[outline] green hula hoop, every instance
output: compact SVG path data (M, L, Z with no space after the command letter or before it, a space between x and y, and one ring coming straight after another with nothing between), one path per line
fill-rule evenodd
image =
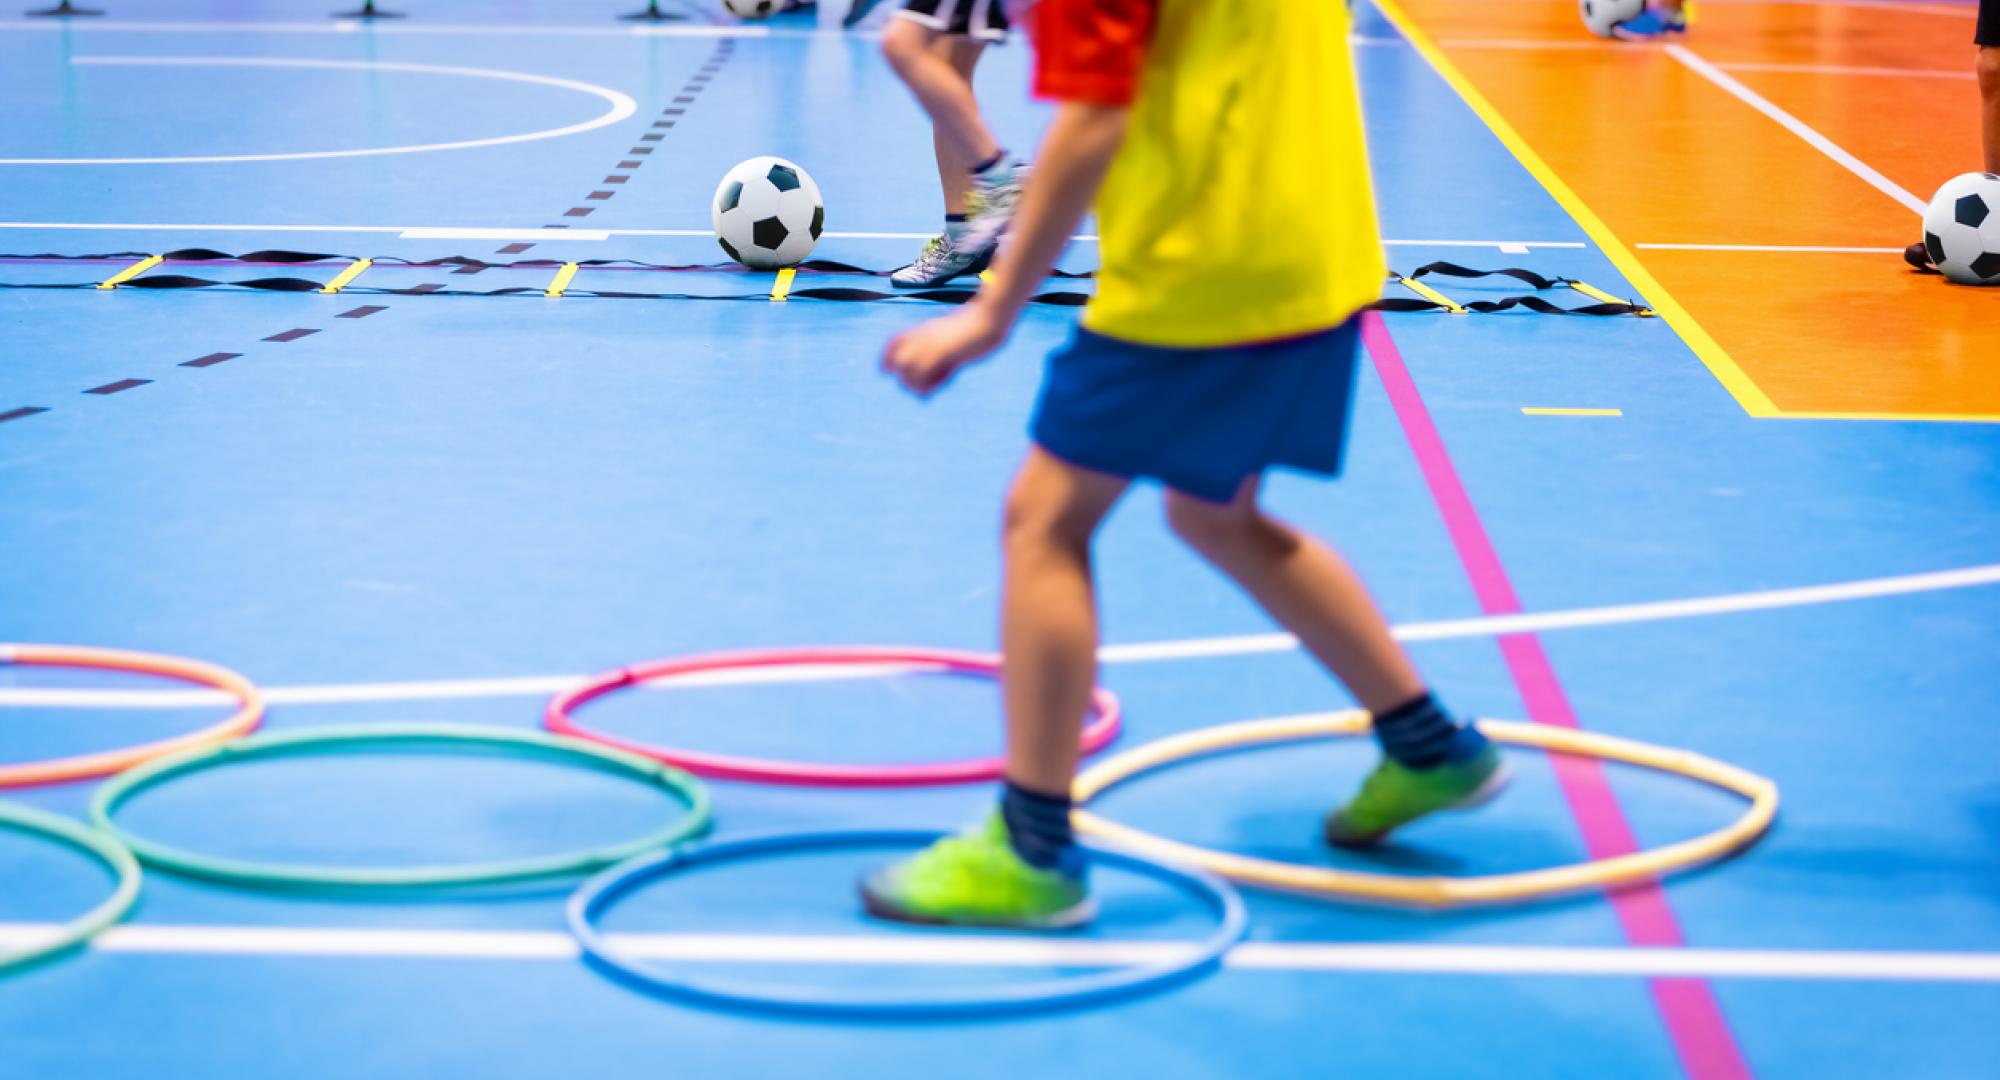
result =
M64 925L45 941L11 951L0 950L0 973L29 966L53 955L84 945L98 933L122 920L137 901L143 872L131 852L111 836L68 819L13 803L0 803L0 827L55 840L95 857L114 873L118 883L112 895L86 914Z
M642 757L576 739L535 732L476 726L436 724L329 727L255 737L161 758L120 774L99 788L91 805L92 822L122 842L145 865L182 875L250 887L317 887L407 889L498 884L588 872L705 834L711 823L710 801L704 785L679 770ZM496 747L529 756L565 759L596 770L635 777L664 790L686 807L685 816L632 841L567 853L508 861L385 868L312 866L208 857L138 837L117 824L113 815L133 795L185 774L267 758L310 755L329 746L426 745Z

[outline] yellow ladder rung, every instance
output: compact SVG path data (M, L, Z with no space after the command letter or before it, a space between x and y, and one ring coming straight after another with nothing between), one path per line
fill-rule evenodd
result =
M545 291L545 296L549 298L558 298L562 296L580 269L579 264L574 262L565 262L558 271L550 284Z
M363 258L352 264L319 290L322 294L332 295L339 292L372 266L373 259Z
M109 290L135 278L165 261L163 257L155 255L126 268L95 287L100 290Z
M1586 296L1603 303L1621 304L1631 302L1612 295L1582 281L1570 281L1566 284L1572 289ZM1643 317L1652 317L1655 313L1651 309L1637 304L1633 304L1641 309L1637 314Z
M770 293L770 301L775 302L782 302L786 301L796 274L796 268L786 267L778 271Z
M1468 314L1467 309L1436 290L1418 280L1398 275L1397 281L1426 300L1444 307L1448 313L1458 315Z

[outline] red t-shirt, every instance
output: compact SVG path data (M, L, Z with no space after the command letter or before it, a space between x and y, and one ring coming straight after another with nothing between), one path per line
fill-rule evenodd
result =
M1158 0L1038 0L1031 14L1030 28L1035 51L1034 93L1039 97L1061 101L1113 106L1129 106L1135 98Z

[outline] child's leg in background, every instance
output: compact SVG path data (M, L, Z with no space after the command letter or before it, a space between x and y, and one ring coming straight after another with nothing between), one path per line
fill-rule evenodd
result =
M962 220L969 213L969 197L972 190L972 172L982 159L975 159L964 152L960 140L948 136L942 128L933 124L933 136L945 211L948 217ZM964 82L967 87L971 87L976 67L986 47L984 42L961 37L938 35L932 48Z
M881 46L885 57L933 121L935 139L950 148L939 154L941 166L946 155L966 162L965 174L969 177L972 166L998 158L1002 150L983 120L968 75L955 66L953 54L936 45L945 35L913 20L899 18L890 20Z

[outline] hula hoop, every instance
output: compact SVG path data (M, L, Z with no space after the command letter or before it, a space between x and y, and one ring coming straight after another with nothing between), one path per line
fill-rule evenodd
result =
M100 932L122 920L136 902L140 891L142 870L130 851L101 831L88 828L69 819L16 804L0 802L0 827L53 839L95 857L115 875L117 883L112 895L87 913L59 928L52 937L41 943L10 951L0 951L0 973L34 964L46 958L83 945Z
M652 681L709 673L792 666L910 666L921 669L997 678L1002 666L997 656L936 649L892 647L815 647L740 651L655 661L607 672L549 701L543 724L550 731L595 742L671 764L704 778L796 786L847 787L894 787L942 785L1000 779L1005 770L1004 758L996 756L954 762L908 765L834 765L799 763L707 753L646 744L585 728L572 717L578 707L615 690ZM1086 756L1101 749L1115 739L1122 725L1118 699L1103 687L1093 689L1094 720L1083 728L1079 741Z
M1004 984L994 988L934 989L912 993L787 985L760 986L677 977L622 958L594 921L610 905L642 884L685 868L779 852L844 847L925 845L944 834L922 831L876 831L837 831L756 837L675 850L642 857L610 869L586 881L565 907L568 924L588 960L611 976L643 989L696 1004L821 1017L891 1019L969 1017L1051 1010L1110 1002L1206 974L1247 933L1248 918L1239 895L1225 882L1207 874L1116 851L1092 848L1092 862L1136 871L1199 896L1218 918L1216 929L1182 957L1075 978Z
M710 825L709 800L704 786L677 770L646 759L572 739L497 728L439 724L324 728L258 737L157 760L120 775L98 789L91 806L92 822L121 841L146 865L188 876L252 887L346 887L416 888L497 884L590 871L703 834ZM685 816L635 840L566 853L507 861L386 868L310 866L209 857L137 837L117 824L113 814L128 798L177 776L262 758L308 755L321 748L373 744L499 747L529 756L564 758L601 771L637 777L667 792L687 807Z
M1325 898L1379 902L1433 909L1526 901L1592 889L1609 889L1682 871L1725 857L1753 844L1769 828L1778 807L1777 787L1771 780L1701 755L1606 735L1543 724L1480 719L1479 729L1495 741L1560 753L1613 760L1695 779L1749 798L1750 807L1738 821L1702 836L1654 849L1609 858L1530 871L1466 877L1414 877L1313 867L1242 856L1167 840L1077 809L1072 818L1078 832L1151 856L1197 866L1238 883ZM1072 792L1079 806L1135 775L1181 760L1243 747L1368 732L1371 720L1365 711L1349 711L1234 723L1181 734L1133 750L1089 768L1078 777Z
M27 644L0 644L0 664L85 668L149 674L173 678L217 689L236 699L239 709L226 719L197 731L132 747L65 758L0 766L0 789L48 784L107 776L155 758L232 739L255 730L263 719L264 705L260 694L247 679L228 669L200 661L152 653L100 648Z

